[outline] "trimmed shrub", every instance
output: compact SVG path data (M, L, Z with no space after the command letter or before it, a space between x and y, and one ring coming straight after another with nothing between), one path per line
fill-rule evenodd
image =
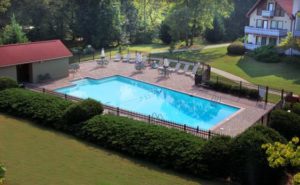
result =
M72 102L48 95L30 91L23 89L7 89L0 92L0 111L6 113L7 113L21 117L31 119L41 124L45 125L54 126L54 125L58 126L60 123L62 115L66 108L72 104Z
M17 82L14 80L10 78L4 77L0 77L0 91L5 89L12 88L17 88L18 86Z
M259 95L258 90L254 89L242 88L241 90L239 86L236 86L220 82L218 82L210 81L205 83L212 89L220 92L227 93L238 96L245 97L250 99L257 100L260 98Z
M231 55L245 55L243 54L247 51L246 50L243 43L241 42L236 41L236 42L231 43L227 48L227 53Z
M204 169L207 169L207 171L202 173L204 173L206 177L207 176L224 178L229 177L230 173L229 168L230 170L230 147L231 141L232 141L230 137L221 136L219 137L215 137L211 139L205 143L201 150L201 154L202 158L201 163Z
M269 167L265 151L261 148L262 144L268 143L272 143L278 141L285 143L285 139L277 132L270 128L262 126L256 126L251 128L250 128L242 134L233 139L230 152L231 158L231 175L232 179L239 182L244 185L262 185L269 184L276 185L280 181L279 178L283 177L283 169L273 169Z
M273 111L271 115L270 127L276 130L277 131L287 139L289 140L296 136L299 137L300 137L300 116L292 112L289 112L291 113L281 110L275 110L277 111Z
M103 113L103 107L101 103L95 100L91 99L88 99L72 105L68 107L64 113L63 118L69 126L75 124L80 123L89 119L97 115L99 115Z
M260 47L251 52L249 55L258 61L263 62L269 63L273 63L280 62L280 57L277 51L274 47L275 46L263 46L261 47Z
M201 164L202 157L201 152L205 140L195 136L176 130L154 125L146 124L143 122L123 117L119 117L111 115L105 115L101 116L97 116L87 121L83 126L81 130L81 137L101 146L107 147L122 152L154 162L164 167L170 168L192 174L196 175L200 175L205 172L209 172L209 170Z

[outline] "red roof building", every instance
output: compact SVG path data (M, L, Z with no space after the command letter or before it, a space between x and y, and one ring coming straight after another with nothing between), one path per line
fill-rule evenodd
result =
M15 44L0 46L0 76L7 76L15 79L22 82L31 82L35 83L44 80L64 77L68 75L69 59L73 55L64 44L59 40L49 40L51 41L31 42L32 43Z

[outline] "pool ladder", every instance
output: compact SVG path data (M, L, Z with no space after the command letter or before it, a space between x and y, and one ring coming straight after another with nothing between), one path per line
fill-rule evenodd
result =
M163 120L164 118L162 114L157 113L153 113L152 116L154 118L160 119Z
M212 95L211 101L213 101L219 103L221 102L221 96L218 96L214 95L213 97Z

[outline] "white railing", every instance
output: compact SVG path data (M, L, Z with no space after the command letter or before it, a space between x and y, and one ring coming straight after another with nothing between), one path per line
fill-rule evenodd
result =
M248 34L254 34L270 36L286 36L288 32L286 29L271 29L259 28L247 26L245 28L245 33Z
M251 50L253 50L259 47L261 47L261 45L252 44L246 43L244 45L246 49Z
M273 17L274 15L274 11L272 10L263 10L262 12L262 16L265 17Z

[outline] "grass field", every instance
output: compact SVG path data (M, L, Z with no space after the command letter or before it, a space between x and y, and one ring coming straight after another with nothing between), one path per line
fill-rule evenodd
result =
M294 92L300 94L300 57L298 62L294 60L289 62L288 58L284 62L276 63L265 63L256 61L248 57L240 56L233 56L227 55L227 50L225 46L220 48L206 49L199 51L191 51L176 53L172 55L168 53L158 55L171 58L175 58L179 57L181 59L193 62L197 61L209 63L213 67L220 69L238 76L250 82L257 84L266 85L278 89L283 89Z
M73 138L57 132L40 128L27 121L19 120L0 114L0 161L5 165L8 170L6 176L7 181L4 185L200 185L221 185L220 183L210 182L184 176L168 171L160 169L150 164L129 158L79 141Z

